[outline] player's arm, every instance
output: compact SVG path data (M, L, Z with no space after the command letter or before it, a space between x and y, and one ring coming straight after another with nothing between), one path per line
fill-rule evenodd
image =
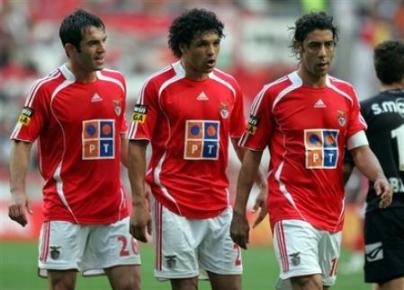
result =
M143 242L147 242L147 233L150 234L151 224L151 218L149 210L145 185L146 157L146 152L148 141L144 140L130 140L128 147L128 173L132 195L132 212L130 220L130 232L136 239Z
M242 165L239 174L237 184L236 197L233 212L233 216L230 229L230 233L233 241L245 250L249 241L249 226L248 221L246 215L246 207L248 199L253 183L256 178L262 155L262 151L245 150Z
M29 164L32 143L15 140L13 143L12 148L9 167L10 175L10 183L11 201L8 210L9 217L24 227L28 222L26 214L26 211L31 214L32 212L31 205L26 193L26 189L25 182Z
M347 150L346 150L344 159L343 168L343 180L345 185L348 181L353 171L354 167L354 162L352 158L351 153Z
M264 173L259 169L256 175L255 182L259 188L260 192L256 198L253 208L254 212L259 210L258 216L256 218L253 225L253 228L259 224L263 220L267 214L268 210L267 209L267 200L268 192L267 181ZM239 158L240 162L243 162L244 154L246 150L238 145L239 138L232 138L232 144L236 153L238 158Z
M374 183L374 187L376 192L381 198L379 205L380 208L385 208L391 204L393 191L387 179L377 158L368 145L356 147L350 150L355 166L359 169L361 173Z
M120 134L121 150L121 163L126 167L128 167L128 140L126 136L126 133L122 133Z

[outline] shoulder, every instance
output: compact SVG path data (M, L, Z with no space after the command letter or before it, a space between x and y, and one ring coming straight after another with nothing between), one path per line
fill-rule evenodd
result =
M354 88L350 83L334 77L332 76L328 76L327 82L327 86L332 90L347 99L352 105L360 102L359 101L359 100L356 92Z
M278 96L282 96L287 94L289 92L296 89L301 86L301 82L300 79L296 79L294 78L294 74L293 73L281 77L274 81L268 83L264 85L259 93L259 95L263 95L270 96L274 98Z
M102 76L107 77L114 78L119 80L123 80L125 79L124 75L120 71L107 68L105 68L99 71L99 72Z
M332 76L328 76L329 86L337 88L337 89L347 93L354 94L356 95L353 85L348 82Z
M215 81L221 84L228 89L230 89L234 95L240 94L241 90L241 89L236 79L231 75L220 70L215 68L209 76L210 79Z
M233 85L238 85L237 81L232 75L225 72L216 68L215 68L212 73L212 77L213 76L229 83Z
M35 94L39 92L51 92L53 91L63 83L66 79L62 73L59 69L56 69L44 77L36 80L32 85L29 93L31 94Z
M98 79L106 82L113 83L117 85L124 91L126 90L126 81L124 75L120 72L116 70L114 70L105 68L97 72L97 75Z
M182 73L176 70L174 65L168 65L148 77L144 83L144 87L147 87L160 88L168 84L180 79L184 77Z
M36 80L31 86L26 95L26 99L25 106L29 107L34 106L34 103L49 103L52 96L65 81L66 79L60 70L56 69L44 77Z

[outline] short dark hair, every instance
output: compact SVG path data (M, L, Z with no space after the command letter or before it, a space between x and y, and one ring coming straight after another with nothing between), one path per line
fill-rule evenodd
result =
M389 40L381 43L376 46L374 50L374 66L376 71L376 75L383 84L390 84L402 81L404 74L404 43L400 41Z
M82 35L83 31L86 27L93 26L105 30L105 26L102 20L97 16L86 11L82 9L75 10L76 11L64 18L59 30L59 35L62 42L63 46L67 43L70 43L77 48L78 51L80 51L80 43L82 39Z
M174 20L170 27L169 32L169 38L168 42L169 46L173 53L177 58L181 57L182 53L180 49L180 44L184 44L189 45L196 35L205 32L210 31L214 31L221 39L224 35L223 32L224 24L219 20L214 12L203 9L196 9L196 8L185 12Z
M333 39L335 43L338 41L338 31L337 27L333 23L333 17L328 15L324 12L313 12L306 14L295 21L295 26L290 28L293 32L293 38L291 47L294 51L295 47L295 42L303 43L309 33L317 29L324 30L330 30L333 34Z

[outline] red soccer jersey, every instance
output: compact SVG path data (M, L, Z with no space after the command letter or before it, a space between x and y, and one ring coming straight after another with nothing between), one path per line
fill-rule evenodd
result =
M156 199L171 211L189 218L207 218L216 216L228 206L228 180L225 172L228 161L229 137L237 138L241 137L245 127L242 96L240 89L234 78L216 69L204 81L195 81L185 77L185 72L179 61L151 77L144 85L137 105L135 106L132 125L129 132L129 139L136 140L150 140L152 147L152 154L146 178Z
M334 232L341 230L343 221L344 203L344 187L342 175L344 148L349 143L351 148L366 144L364 140L358 137L367 126L361 117L357 97L351 85L337 79L327 76L326 86L319 88L315 88L304 86L300 77L294 72L264 87L255 99L252 105L248 128L240 141L241 145L253 150L264 150L268 144L271 156L268 179L269 193L268 201L270 217L272 227L278 220L293 219L305 220L318 229Z
M120 134L124 134L127 130L127 125L125 117L126 93L126 86L124 78L119 72L105 69L97 73L97 80L91 83L83 83L78 81L64 64L53 73L35 83L29 93L22 113L12 134L11 139L32 142L38 138L39 163L41 174L45 181L43 190L44 198L44 215L46 220L61 220L84 224L109 224L128 216L127 201L120 180Z

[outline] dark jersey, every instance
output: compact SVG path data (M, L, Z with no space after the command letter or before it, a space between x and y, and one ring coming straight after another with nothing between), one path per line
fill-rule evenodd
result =
M393 189L393 201L390 207L399 208L404 208L404 90L389 90L380 93L374 97L361 103L361 112L368 125L367 136L371 148L376 155ZM373 211L378 209L379 198L377 197L372 183L370 184L367 199L367 212Z

